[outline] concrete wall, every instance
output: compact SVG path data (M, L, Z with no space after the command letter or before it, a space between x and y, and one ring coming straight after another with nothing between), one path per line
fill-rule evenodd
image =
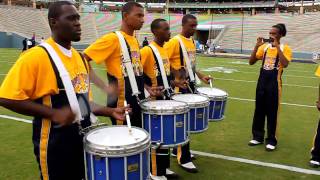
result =
M23 37L15 33L1 32L0 33L0 48L15 48L22 49L23 47L22 42L25 37Z

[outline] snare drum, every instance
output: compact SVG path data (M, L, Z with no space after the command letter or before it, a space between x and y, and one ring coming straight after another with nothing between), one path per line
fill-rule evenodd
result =
M173 147L187 143L189 139L187 123L187 114L189 110L188 106L186 103L169 100L156 100L152 101L147 101L142 103L141 106L142 110L143 128L150 133L151 141L155 143L160 143L162 147L166 148L167 147Z
M172 99L178 101L187 103L189 105L190 111L188 116L189 124L189 129L190 133L197 133L202 132L208 129L208 117L209 99L205 96L200 95L196 94L180 94L172 96Z
M150 137L146 131L140 128L132 127L132 133L130 134L127 126L106 126L93 129L86 134L84 138L84 154L86 174L86 179L89 180L139 180L144 180L149 178L150 168L149 148L150 146Z
M210 100L209 113L209 121L216 121L223 120L224 118L224 113L225 111L228 94L224 91L216 88L202 87L198 88L197 87L197 92L202 95L206 95Z

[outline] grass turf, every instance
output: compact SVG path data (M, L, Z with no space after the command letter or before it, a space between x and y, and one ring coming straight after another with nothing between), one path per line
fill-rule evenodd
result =
M283 164L309 169L308 162L310 155L310 150L318 119L318 112L315 108L285 105L281 105L279 125L279 142L278 149L274 152L266 152L263 146L253 147L246 146L251 137L251 126L254 107L254 102L228 99L226 113L226 117L223 121L210 123L209 130L201 134L191 135L192 149L200 151L250 159L259 161ZM0 153L0 179L39 179L38 168L33 154L33 150L31 138L32 128L31 124L28 124L0 118L0 140L1 144ZM213 158L202 157L198 157L195 163L201 171L197 174L190 174L185 172L178 167L175 159L172 158L171 165L173 170L179 173L181 179L236 179L316 179L320 177L309 175L271 168L270 168ZM253 99L255 98L255 90L260 64L252 66L247 65L246 61L242 60L223 58L218 58L198 57L198 69L205 70L214 67L219 67L223 70L228 69L237 71L232 73L203 71L209 74L216 78L213 85L228 92L230 97ZM311 64L295 63L291 63L285 71L283 75L283 91L282 102L313 106L317 98L319 80L313 75L317 65ZM20 51L15 49L0 49L0 83L19 55ZM93 87L94 100L101 104L105 104L107 96L95 87ZM32 118L23 116L0 107L0 114L15 116L19 117ZM105 78L105 72L102 66L94 66L96 71L101 78ZM107 118L103 119L108 122Z

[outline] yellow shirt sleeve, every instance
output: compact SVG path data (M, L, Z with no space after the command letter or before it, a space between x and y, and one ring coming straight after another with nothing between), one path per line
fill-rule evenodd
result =
M37 99L49 93L58 93L57 85L54 74L53 69L49 66L50 62L47 55L44 50L39 47L36 47L31 49L26 53L19 57L19 58L10 70L4 80L0 88L0 97L8 99L15 100ZM48 82L53 83L51 87L48 86ZM52 76L49 75L52 74Z
M258 49L256 54L256 58L260 60L262 59L265 52L264 51L266 45L264 44L265 45L261 45Z
M141 60L142 66L143 64L143 72L150 78L154 78L155 76L154 69L153 65L154 67L155 62L152 50L151 49L149 46L146 46L140 50Z
M287 60L290 61L292 60L292 49L287 45L286 45L283 50L283 53Z
M315 73L316 76L320 77L320 65L319 65Z
M86 54L88 56L98 64L102 63L103 62L111 56L117 48L117 44L119 44L117 37L115 33L109 33L100 38L92 44L86 49L84 50L84 54Z
M171 39L166 44L165 42L164 48L166 49L168 56L171 67L172 68L176 70L177 70L181 69L180 54L179 41L177 39L173 38Z

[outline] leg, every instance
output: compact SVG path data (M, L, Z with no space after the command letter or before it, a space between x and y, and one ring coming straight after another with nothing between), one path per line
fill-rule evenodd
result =
M320 162L320 119L319 121L317 130L314 140L314 144L311 152L312 158L311 158L312 160Z
M266 114L265 109L265 103L266 99L265 97L265 93L262 86L262 83L258 82L257 88L256 91L256 95L255 110L253 120L252 129L253 139L260 142L263 142L264 138L264 134L265 116ZM260 82L260 79L259 80Z
M165 176L166 174L166 169L169 168L170 164L170 162L169 149L162 149L158 148L157 150L152 149L151 156L151 172L153 176Z
M278 82L273 82L275 83L271 83L270 87L267 90L267 108L267 136L266 140L267 144L269 144L273 146L276 146L277 144L277 139L276 134L278 126L278 119L279 105L280 107L279 101L279 97L281 92L279 91Z

